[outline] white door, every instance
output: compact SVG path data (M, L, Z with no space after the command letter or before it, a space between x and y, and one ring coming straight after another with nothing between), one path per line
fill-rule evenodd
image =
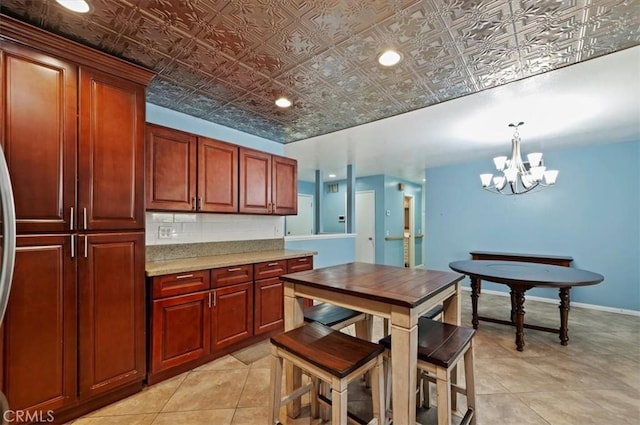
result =
M355 210L356 220L355 224L356 240L356 247L355 260L358 262L375 263L375 191L360 191L356 193Z
M294 216L286 216L286 236L301 235L306 235L313 234L313 195L298 194L298 214Z

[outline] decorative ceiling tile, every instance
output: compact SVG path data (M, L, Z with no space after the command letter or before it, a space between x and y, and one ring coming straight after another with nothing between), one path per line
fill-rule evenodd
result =
M640 44L640 1L631 0L223 0L90 0L92 11L85 15L72 14L53 0L0 0L0 12L157 71L157 75L147 90L147 101L279 142L287 143L421 108ZM388 70L377 63L377 56L389 46L398 49L404 57L400 64ZM292 98L294 105L286 111L276 107L273 102L280 94Z

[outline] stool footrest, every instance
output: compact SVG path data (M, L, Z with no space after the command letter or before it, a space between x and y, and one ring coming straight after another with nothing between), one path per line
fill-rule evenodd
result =
M375 425L378 423L375 419L370 422L368 422L351 412L347 412L347 420L348 424L363 425ZM332 401L323 394L318 394L318 401L323 404L330 407L332 405Z
M309 392L314 384L310 383L296 389L281 399L281 405L285 405L292 401L292 400L296 399Z

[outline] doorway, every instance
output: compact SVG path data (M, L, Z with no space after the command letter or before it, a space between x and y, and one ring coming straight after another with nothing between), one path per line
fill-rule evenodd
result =
M403 240L404 248L404 267L415 267L415 236L414 227L415 223L414 208L414 197L409 195L405 195L403 200L404 220L404 236Z
M356 215L355 224L356 240L355 259L358 262L375 263L375 191L356 191L355 210Z

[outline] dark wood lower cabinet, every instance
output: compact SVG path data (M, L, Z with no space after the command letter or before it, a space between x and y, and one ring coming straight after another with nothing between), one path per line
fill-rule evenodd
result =
M145 346L145 331L144 232L131 232L125 233L80 235L81 254L79 264L79 389L81 397L95 396L136 381L143 381L146 371Z
M2 351L2 388L13 410L45 411L58 409L77 400L77 358L76 271L75 260L71 258L71 235L50 236L18 236L17 249L13 281L8 306L3 324Z
M199 292L192 294L182 295L153 301L151 329L152 346L150 372L154 373L187 363L206 355L210 353L210 312L211 292Z
M51 411L57 423L90 411L140 390L145 375L144 232L124 232L120 233L18 236L14 276L6 315L3 323L0 354L2 366L1 388L7 397L11 409L36 414Z
M283 283L278 276L273 278L257 280L255 284L254 317L254 334L259 335L271 331L284 329Z
M214 290L213 312L211 318L211 342L212 350L220 349L240 341L248 338L253 335L253 282L248 282L219 288Z
M149 386L274 335L284 329L284 285L279 276L288 272L313 269L313 258L309 256L299 258L275 260L251 264L245 264L152 277L149 281L150 307L151 311L149 329L149 372L147 379Z

